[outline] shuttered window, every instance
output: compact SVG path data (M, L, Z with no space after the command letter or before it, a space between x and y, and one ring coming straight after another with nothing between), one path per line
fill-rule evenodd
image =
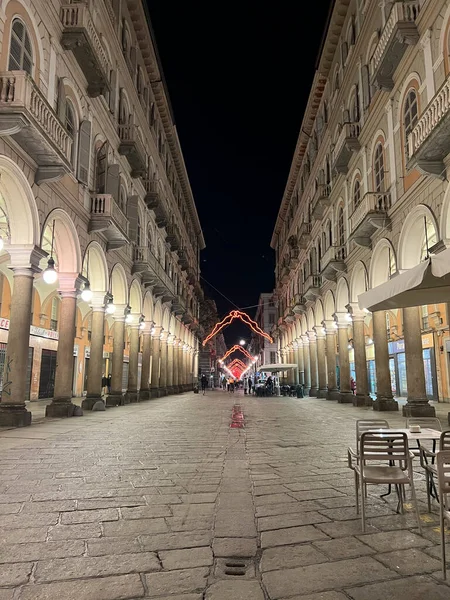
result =
M31 75L33 63L31 41L24 23L18 19L14 19L12 25L9 61L9 70L23 70Z
M95 175L96 183L95 188L97 194L104 194L106 185L107 158L107 143L105 142L99 149L97 153L96 162L96 170Z
M78 142L78 180L86 185L88 184L90 160L91 136L91 122L86 120L81 122L79 131Z

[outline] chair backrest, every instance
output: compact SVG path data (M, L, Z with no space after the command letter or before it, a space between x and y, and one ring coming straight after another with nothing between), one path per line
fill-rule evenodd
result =
M386 420L378 419L361 419L356 421L356 442L358 446L360 440L361 434L367 431L374 429L388 429L389 425Z
M409 456L408 441L406 433L392 431L384 433L378 432L372 432L370 431L361 433L360 444L360 458L363 464L368 461L409 461Z
M438 431L442 431L442 427L441 423L439 419L435 417L410 417L406 419L406 428L408 428L412 425L418 425L424 428L428 428L433 429Z
M444 450L438 452L436 456L436 461L438 476L438 484L439 490L441 494L450 494L450 450Z
M450 450L450 431L446 431L442 433L441 434L439 442L439 450L442 451L446 450L444 451Z

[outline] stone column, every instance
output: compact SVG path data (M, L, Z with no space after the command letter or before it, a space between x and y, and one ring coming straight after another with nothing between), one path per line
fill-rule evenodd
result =
M31 425L32 414L25 407L26 381L25 373L28 361L30 330L32 307L33 281L34 274L40 270L38 266L43 254L39 248L34 248L32 251L12 248L7 250L11 257L11 264L10 268L13 272L14 282L12 290L10 317L10 324L3 377L3 389L0 402L0 427L22 427Z
M309 339L307 335L302 335L301 337L303 344L304 366L304 395L310 395L311 381L310 356L309 343Z
M293 370L293 385L297 386L299 383L299 370L298 366L299 362L299 354L298 345L296 341L293 341L293 360L292 362L297 365L297 368Z
M150 399L150 379L151 371L150 373L151 354L152 344L151 331L153 327L153 322L145 320L143 329L141 329L143 340L142 365L141 378L141 383L139 395L140 401Z
M393 399L389 365L389 353L386 323L386 316L385 311L375 311L372 316L373 320L373 334L375 358L375 363L377 383L377 397L373 404L373 409L377 411L391 411L398 410L398 403Z
M326 340L326 359L327 369L328 385L327 400L338 400L340 396L336 379L336 331L337 333L336 322L333 320L327 320L322 322L325 326Z
M124 311L126 306L117 306L113 317L114 321L113 332L113 351L111 377L111 390L106 400L106 406L118 406L124 404L123 393L123 362L124 350L125 328L125 316Z
M188 346L186 350L186 359L185 382L185 391L192 391L192 374L194 366L195 355L195 351L193 347Z
M156 326L152 329L151 336L152 334L152 356L151 379L151 385L150 392L151 398L155 398L159 396L160 378L160 363L161 341L162 327Z
M184 393L187 389L187 381L188 361L189 355L187 346L180 340L177 352L178 352L178 360L179 382L179 393Z
M172 395L174 392L174 350L175 336L171 334L167 339L167 369L166 382L167 394Z
M309 395L312 397L318 397L318 383L317 360L317 350L316 335L314 331L308 331L307 333L309 341L310 364L311 384Z
M340 377L340 391L338 399L338 403L353 403L353 396L350 383L350 367L348 343L349 345L348 328L350 323L348 312L343 312L334 314L337 323L338 333L339 355Z
M46 406L46 417L73 417L76 406L72 403L73 379L73 356L74 344L76 333L76 319L77 297L79 288L81 283L78 279L64 280L60 273L59 280L61 302L58 329L59 336L58 343L56 372L55 376L54 397L51 404Z
M403 309L403 324L405 348L405 359L408 391L407 404L403 407L402 412L403 416L410 417L436 417L435 408L430 405L427 398L423 358L421 327L421 321L418 307L409 307Z
M356 393L353 398L353 406L366 406L371 407L373 403L372 399L369 394L368 381L366 351L364 324L366 314L359 307L357 303L351 303L346 307L352 315L353 325L353 339L355 363Z
M168 394L167 386L168 358L168 351L167 336L164 332L161 334L160 353L160 376L158 396L160 397Z
M174 349L174 365L177 376L175 393L181 393L183 392L185 368L183 350L183 343L181 339L177 339L177 343Z
M319 326L320 327L313 327L316 334L317 344L317 355L318 377L318 398L327 398L327 379L326 358L326 354L325 331L323 327Z
M301 338L297 338L296 343L297 341L297 355L298 373L299 383L304 386L305 382L305 375L304 356L303 343Z
M136 314L131 314L132 320L129 327L130 331L129 367L128 378L128 387L126 395L128 403L135 403L139 402L138 379L139 330L139 319L140 315Z
M104 319L105 311L104 292L99 293L95 293L91 302L92 314L92 323L90 349L87 383L87 394L81 405L83 409L91 410L95 403L102 399L102 384L103 362Z
M194 350L193 369L193 373L191 378L190 385L192 386L192 390L196 381L198 373L199 349ZM198 341L196 344L197 347L198 348Z

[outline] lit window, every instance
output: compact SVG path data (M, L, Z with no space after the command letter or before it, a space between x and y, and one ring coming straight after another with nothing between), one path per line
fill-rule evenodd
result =
M31 75L33 63L31 41L29 35L23 22L18 19L14 19L12 26L9 60L9 65L8 69L11 71L16 70L23 70Z

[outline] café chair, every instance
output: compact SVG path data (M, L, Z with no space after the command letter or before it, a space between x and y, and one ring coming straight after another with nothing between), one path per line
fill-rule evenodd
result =
M437 455L436 452L431 451L424 447L420 447L420 463L425 472L427 493L428 508L428 512L431 512L431 499L434 491L434 497L438 499L438 494L436 493L435 478L437 474L435 459ZM439 441L439 451L445 451L450 450L450 431L446 431L441 433Z
M407 434L400 432L389 432L383 433L367 431L361 434L359 445L358 459L354 465L356 488L356 494L357 514L359 509L358 496L358 487L360 487L362 529L365 533L365 490L367 485L378 485L387 484L396 486L399 501L400 511L403 515L403 495L401 491L405 485L409 485L411 489L411 494L415 509L419 531L422 530L413 477L412 461L413 455L409 452ZM355 452L349 447L349 456Z
M441 423L439 419L435 417L408 417L406 420L406 427L408 430L411 425L418 425L423 428L433 429L442 432L442 427ZM420 451L421 443L417 441L417 448L410 448L411 452L413 452L414 456L420 456ZM435 444L433 441L433 451L435 451Z
M441 558L443 579L446 580L446 576L445 527L446 522L450 523L450 511L448 508L448 501L447 497L450 493L450 450L444 450L438 452L436 456L436 464L439 494L440 514L441 548Z

